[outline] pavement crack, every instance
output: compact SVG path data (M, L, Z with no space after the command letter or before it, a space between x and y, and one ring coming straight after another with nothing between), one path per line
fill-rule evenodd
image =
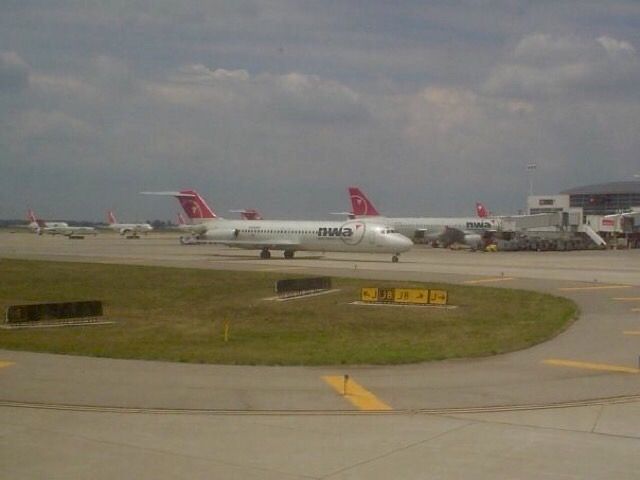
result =
M474 421L468 421L463 424L425 439L397 448L371 458L353 464L349 466L335 471L325 476L319 477L319 480L324 480L349 471L354 469L394 455L400 452L408 450L417 446L426 444L432 441L443 437L449 434L456 432L474 424Z

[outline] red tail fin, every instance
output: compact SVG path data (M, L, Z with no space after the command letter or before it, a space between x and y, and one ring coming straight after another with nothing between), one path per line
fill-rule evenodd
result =
M116 218L113 212L112 211L108 211L108 224L113 225L111 224L116 224L117 222Z
M486 218L490 215L488 211L482 203L478 202L476 202L476 212L478 217L482 218Z
M359 188L353 186L348 188L349 192L352 206L353 214L357 216L379 216L379 213L371 202Z
M211 219L216 218L216 214L214 212L207 204L203 198L194 190L182 190L176 196L189 219L195 219L199 220L204 219Z

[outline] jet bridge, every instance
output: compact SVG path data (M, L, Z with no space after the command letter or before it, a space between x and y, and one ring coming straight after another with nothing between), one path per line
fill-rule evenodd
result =
M599 247L606 245L605 240L595 231L587 225L582 224L582 212L578 210L571 210L525 215L509 216L501 218L500 230L497 235L499 248L506 250L567 250L587 248L590 242Z
M546 229L550 227L577 226L580 222L578 220L571 218L571 214L567 214L563 212L555 212L551 213L544 213L529 215L506 216L501 218L501 230L504 232L519 232L531 230Z

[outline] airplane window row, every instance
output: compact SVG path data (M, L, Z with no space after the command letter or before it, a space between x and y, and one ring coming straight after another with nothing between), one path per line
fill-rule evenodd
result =
M302 234L315 234L317 231L293 230L270 230L240 229L239 231L242 233L252 233L256 234L273 233L281 233Z

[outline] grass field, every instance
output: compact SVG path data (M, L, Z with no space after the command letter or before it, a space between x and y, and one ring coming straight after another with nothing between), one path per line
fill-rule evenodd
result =
M342 289L337 293L287 302L264 301L273 295L274 280L292 276L281 274L14 260L0 259L0 308L15 303L98 299L104 302L106 315L118 323L110 325L30 330L0 330L0 348L108 357L147 359L203 363L289 365L398 364L461 357L483 356L521 349L546 340L561 331L576 317L577 307L571 300L533 292L493 288L333 278L334 287ZM460 308L447 310L419 307L376 307L351 305L363 286L416 286L449 290L449 303ZM224 342L224 325L229 322L229 342Z

